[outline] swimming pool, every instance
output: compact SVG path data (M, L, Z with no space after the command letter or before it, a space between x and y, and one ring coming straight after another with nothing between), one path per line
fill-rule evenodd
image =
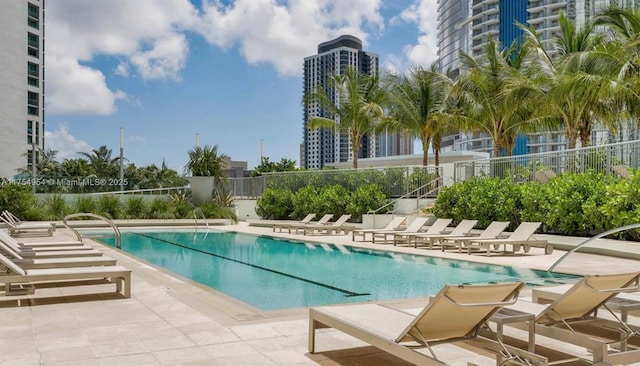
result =
M371 249L365 249L328 244L295 242L269 237L230 232L124 232L122 236L122 250L154 264L208 286L261 309L268 310L305 307L330 304L422 297L436 294L444 284L458 284L500 282L520 280L534 284L542 284L546 282L565 282L575 277L570 275L421 256L401 254ZM101 238L106 243L113 246L116 240L112 238Z

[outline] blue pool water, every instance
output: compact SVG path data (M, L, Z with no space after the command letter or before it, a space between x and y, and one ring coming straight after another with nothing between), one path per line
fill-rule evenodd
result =
M201 283L242 301L264 310L305 307L330 304L433 296L446 284L459 284L500 282L520 280L534 284L542 284L546 282L562 282L574 277L569 275L460 261L332 245L295 242L239 233L195 232L127 232L122 234L122 250L180 275ZM102 238L107 244L114 245L114 238Z

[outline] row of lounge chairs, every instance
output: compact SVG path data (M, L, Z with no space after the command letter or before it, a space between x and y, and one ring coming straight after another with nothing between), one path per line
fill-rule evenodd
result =
M80 284L96 284L91 280L106 281L115 284L116 292L127 298L131 296L131 270L116 264L116 260L104 255L102 251L98 250L80 241L53 241L21 243L4 231L0 229L0 283L4 284L4 295L29 295L34 294L36 287L43 283L61 286L70 284L72 280L74 285Z
M320 220L313 222L312 220L315 216L315 214L309 214L302 220L298 222L285 222L274 224L272 228L273 232L277 231L282 232L286 229L289 234L297 234L310 235L321 234L326 235L345 234L355 229L355 227L347 222L351 217L351 215L341 215L336 221L332 222L330 221L334 216L334 214L326 214Z
M15 236L26 233L31 233L35 232L45 234L52 236L55 230L56 225L55 223L33 222L26 222L22 221L10 211L4 210L0 215L0 220L5 223L11 236Z
M509 247L513 253L519 251L529 252L532 247L544 248L546 254L551 254L554 247L545 240L531 239L542 223L538 222L523 222L507 237L503 237L504 232L510 223L498 221L492 223L483 231L476 235L471 233L478 220L463 220L455 227L451 229L447 226L453 221L449 219L437 219L428 226L426 225L431 218L417 217L402 230L400 226L404 224L406 217L395 217L384 229L352 229L352 240L359 238L367 242L367 235L373 243L400 245L426 246L430 249L440 248L441 250L456 249L460 252L465 251L469 254L476 252L480 252L490 256L494 250L498 250L502 247L505 253Z
M518 299L518 293L523 286L522 282L482 285L446 286L421 309L399 310L376 304L365 304L311 308L309 314L309 352L315 352L316 329L329 327L337 329L409 362L422 365L443 365L444 361L438 358L432 347L436 344L473 341L481 343L479 347L497 352L496 364L546 365L558 362L588 361L594 364L628 364L640 361L640 327L628 323L626 318L621 319L609 309L608 304L623 293L639 290L640 272L628 273L587 276L576 283L554 291L549 304L543 304ZM528 332L528 337L515 342L502 334L504 324ZM535 336L549 337L557 347L552 350L536 346ZM597 312L602 309L609 310L609 318L598 317ZM568 353L576 347L585 347L588 352ZM636 298L636 304L640 304L640 294ZM582 359L586 353L589 360ZM426 348L428 352L417 351Z

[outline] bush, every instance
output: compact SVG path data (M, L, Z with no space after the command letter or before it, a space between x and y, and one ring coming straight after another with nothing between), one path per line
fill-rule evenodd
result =
M351 197L351 192L342 186L340 185L333 185L331 186L327 186L322 189L319 196L315 201L315 211L310 212L315 212L318 216L322 216L326 214L334 214L335 218L347 213L347 206Z
M213 201L211 202L207 202L199 206L199 208L202 212L206 218L221 219L230 219L237 223L238 219L237 216L232 208L222 206Z
M293 197L292 202L293 206L293 210L291 214L291 218L296 220L300 220L308 214L311 213L316 213L316 217L320 217L316 211L316 202L319 196L318 191L314 186L307 186L298 190Z
M360 185L357 190L352 194L349 202L347 205L347 211L352 217L352 221L361 222L362 220L362 215L370 211L378 209L388 203L388 196L382 191L378 185L374 184Z
M45 220L62 220L70 211L70 210L65 200L60 194L54 194L44 200L43 210L45 213Z
M142 219L147 218L147 206L145 201L143 197L135 197L129 197L126 203L124 211L124 217L130 219Z
M605 202L598 207L588 204L585 211L594 212L594 208L601 215L602 221L602 230L607 231L622 226L639 223L640 221L640 174L636 171L632 171L629 178L620 180L615 183L608 185L605 189L603 201ZM618 237L629 239L640 240L640 232L636 229L625 233L621 233Z
M95 211L96 211L96 203L92 196L79 196L76 200L74 204L74 209L75 213L91 213Z
M175 217L169 201L164 197L157 197L152 200L149 204L148 209L147 216L152 219L174 219Z
M25 212L31 208L36 201L35 196L32 191L31 186L8 183L5 179L0 184L0 212L6 210L21 218L25 218Z
M122 207L122 203L118 197L114 195L101 195L97 200L97 214L111 219L117 219L121 217Z
M294 196L291 190L287 189L280 189L268 188L263 193L256 203L256 213L261 217L265 219L288 219L293 211L293 198Z

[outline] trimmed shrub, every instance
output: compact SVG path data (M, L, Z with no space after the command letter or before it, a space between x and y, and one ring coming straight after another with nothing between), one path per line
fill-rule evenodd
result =
M316 212L316 202L318 198L319 194L318 190L313 186L307 186L298 190L293 197L292 202L293 206L293 210L291 214L291 218L295 220L300 220L308 214L311 213L316 213L316 217L320 217L318 212Z
M20 218L25 218L25 212L31 208L36 201L35 196L32 191L32 186L9 183L4 180L0 184L0 212L5 210L9 211Z
M585 215L587 210L591 213L597 210L600 214L602 219L602 229L605 231L618 227L632 224L636 224L640 222L640 176L639 171L631 171L629 179L623 179L607 186L604 193L603 204L595 208L595 204L586 206ZM618 237L627 239L640 240L640 232L636 229L619 234Z
M65 200L60 194L54 194L44 200L44 204L45 220L61 220L71 211L67 204Z
M264 191L262 195L258 200L256 204L256 213L261 217L265 219L288 219L293 211L293 198L294 196L290 189L277 189L269 188Z
M129 197L125 205L124 213L124 217L130 219L142 219L147 218L147 206L145 201L143 197Z
M382 191L378 185L374 184L360 185L357 190L352 194L346 208L348 213L352 216L352 221L358 222L362 222L362 215L370 211L375 210L387 204L389 200L387 195Z
M233 208L225 207L222 206L217 203L212 201L213 202L207 202L199 206L199 208L205 216L206 218L221 219L229 219L235 221L233 222L238 222L238 219Z
M117 219L121 217L122 207L122 203L118 197L113 195L103 195L98 198L96 203L97 207L97 214L111 219Z
M150 201L148 207L147 216L152 219L174 219L175 217L173 211L169 202L165 197L157 197Z
M97 206L95 201L92 196L79 196L74 203L74 209L75 213L91 213L95 211Z
M315 201L316 210L314 211L319 217L330 213L334 214L334 217L338 217L347 213L347 206L351 197L351 192L342 186L340 185L334 185L330 186L327 186L322 189L319 196Z

